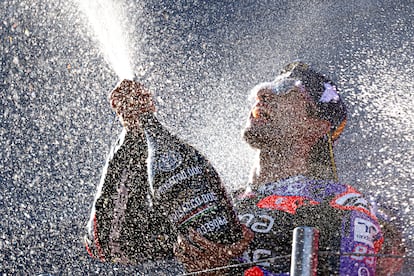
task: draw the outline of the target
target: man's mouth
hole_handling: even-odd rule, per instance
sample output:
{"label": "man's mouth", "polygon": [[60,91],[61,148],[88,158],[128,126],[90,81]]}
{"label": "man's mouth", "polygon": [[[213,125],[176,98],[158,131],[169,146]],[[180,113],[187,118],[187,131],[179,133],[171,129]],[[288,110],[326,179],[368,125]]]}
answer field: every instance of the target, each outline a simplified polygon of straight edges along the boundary
{"label": "man's mouth", "polygon": [[268,120],[270,117],[270,113],[269,109],[262,105],[257,105],[255,106],[254,106],[251,112],[251,117],[255,119],[264,120]]}

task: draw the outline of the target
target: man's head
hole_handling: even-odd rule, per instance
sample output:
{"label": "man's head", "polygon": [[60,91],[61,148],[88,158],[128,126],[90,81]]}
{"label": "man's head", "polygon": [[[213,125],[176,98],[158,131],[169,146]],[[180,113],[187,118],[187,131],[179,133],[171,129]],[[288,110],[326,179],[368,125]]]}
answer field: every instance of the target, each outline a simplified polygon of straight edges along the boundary
{"label": "man's head", "polygon": [[260,84],[253,88],[252,93],[256,100],[251,110],[247,125],[243,134],[244,138],[252,147],[269,152],[274,152],[287,155],[294,152],[299,153],[306,159],[309,174],[318,178],[336,178],[336,169],[334,163],[332,147],[332,141],[337,139],[343,130],[346,123],[346,108],[336,89],[335,85],[331,80],[311,69],[308,65],[298,62],[287,65],[274,81]]}
{"label": "man's head", "polygon": [[346,124],[347,112],[346,106],[338,92],[335,83],[325,76],[317,72],[304,63],[300,62],[294,62],[285,66],[281,71],[281,75],[287,75],[291,78],[300,80],[308,93],[312,102],[316,105],[316,116],[322,119],[329,121],[331,124],[330,134],[332,135],[332,139],[335,140],[340,136]]}
{"label": "man's head", "polygon": [[346,123],[346,109],[337,91],[334,83],[324,76],[311,69],[308,65],[299,62],[287,65],[273,82],[262,83],[253,88],[252,93],[256,101],[251,111],[247,126],[244,132],[244,139],[252,146],[258,148],[278,146],[288,146],[292,143],[299,143],[314,144],[328,133],[334,141],[338,138]]}

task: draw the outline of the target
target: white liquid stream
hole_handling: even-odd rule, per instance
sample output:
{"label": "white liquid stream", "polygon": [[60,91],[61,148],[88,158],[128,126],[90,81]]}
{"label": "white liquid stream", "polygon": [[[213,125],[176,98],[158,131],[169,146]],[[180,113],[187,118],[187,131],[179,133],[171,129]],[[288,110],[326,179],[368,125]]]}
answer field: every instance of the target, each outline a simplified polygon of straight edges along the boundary
{"label": "white liquid stream", "polygon": [[107,61],[119,77],[121,79],[132,79],[134,75],[130,61],[129,40],[124,30],[126,26],[130,27],[127,23],[127,15],[122,8],[123,6],[118,0],[116,4],[114,0],[75,0],[77,3],[81,12],[85,14],[89,22],[90,27],[93,31],[93,36],[100,43],[101,50]]}

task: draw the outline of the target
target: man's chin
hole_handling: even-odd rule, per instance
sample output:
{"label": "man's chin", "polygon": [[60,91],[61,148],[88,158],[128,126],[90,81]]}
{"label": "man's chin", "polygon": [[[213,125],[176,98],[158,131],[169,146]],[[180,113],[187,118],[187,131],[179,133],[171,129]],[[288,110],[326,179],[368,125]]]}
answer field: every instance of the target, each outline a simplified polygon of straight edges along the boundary
{"label": "man's chin", "polygon": [[243,139],[252,147],[258,149],[265,148],[263,147],[269,146],[270,141],[269,137],[266,136],[256,131],[254,131],[250,128],[246,128],[243,132]]}

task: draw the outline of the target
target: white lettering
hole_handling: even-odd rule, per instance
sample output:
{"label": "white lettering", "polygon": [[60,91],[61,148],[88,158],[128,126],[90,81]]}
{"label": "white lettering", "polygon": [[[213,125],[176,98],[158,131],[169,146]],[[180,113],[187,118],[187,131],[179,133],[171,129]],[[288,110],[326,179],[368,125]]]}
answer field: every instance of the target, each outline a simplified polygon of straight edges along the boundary
{"label": "white lettering", "polygon": [[188,176],[187,174],[184,170],[180,172],[173,176],[169,179],[163,184],[162,184],[158,190],[158,195],[161,195],[165,193],[173,186],[181,181],[182,181],[188,178]]}
{"label": "white lettering", "polygon": [[272,228],[274,224],[274,220],[275,219],[270,216],[266,215],[258,215],[257,218],[259,219],[255,219],[255,216],[252,214],[246,213],[248,214],[243,214],[238,216],[240,222],[251,228],[253,231],[261,233],[269,233]]}
{"label": "white lettering", "polygon": [[228,224],[227,218],[218,216],[213,219],[203,224],[199,227],[198,227],[196,231],[202,235],[206,235],[205,234],[217,231],[223,226],[227,224]]}
{"label": "white lettering", "polygon": [[357,217],[354,221],[354,240],[368,245],[372,248],[374,247],[373,242],[375,238],[375,236],[379,231],[376,225],[370,221],[364,219],[358,218]]}
{"label": "white lettering", "polygon": [[[258,249],[254,250],[248,249],[243,253],[242,257],[244,261],[249,263],[252,262],[256,262],[261,260],[262,259],[266,259],[271,257],[272,255],[272,251],[268,249]],[[270,263],[268,262],[261,262],[263,263],[258,263],[259,265],[266,266],[270,266]]]}
{"label": "white lettering", "polygon": [[204,203],[207,203],[212,202],[217,200],[216,194],[214,192],[210,192],[212,193],[209,193],[201,195],[201,197]]}
{"label": "white lettering", "polygon": [[197,195],[189,200],[180,205],[170,216],[170,219],[174,222],[176,222],[180,220],[188,214],[194,210],[204,205],[210,204],[218,200],[216,193],[212,192],[208,192],[208,193]]}
{"label": "white lettering", "polygon": [[258,217],[262,219],[262,222],[257,222],[252,225],[251,228],[253,231],[261,233],[269,233],[274,223],[274,219],[271,217],[267,215],[259,215]]}
{"label": "white lettering", "polygon": [[194,166],[196,167],[191,167],[187,169],[187,172],[189,176],[192,176],[202,174],[202,168],[199,166]]}
{"label": "white lettering", "polygon": [[[266,249],[255,249],[257,250],[253,251],[253,261],[255,262],[260,260],[263,259],[271,257],[271,251]],[[270,266],[270,263],[268,262],[264,262],[259,264],[259,265],[266,266]]]}
{"label": "white lettering", "polygon": [[173,176],[163,183],[159,188],[157,193],[158,196],[163,194],[167,192],[169,190],[175,185],[195,175],[199,175],[202,174],[202,169],[199,165],[194,167],[190,167],[183,170]]}
{"label": "white lettering", "polygon": [[[250,225],[253,219],[254,219],[254,215],[252,214],[242,214],[244,215],[239,215],[238,217],[240,222],[244,224],[248,227],[250,227]],[[246,222],[245,219],[245,218],[247,218]]]}

